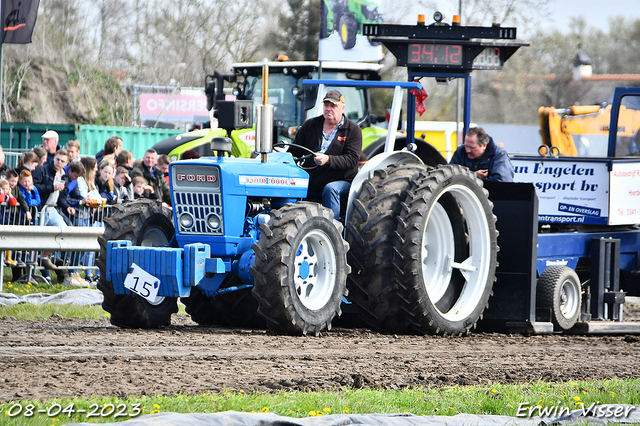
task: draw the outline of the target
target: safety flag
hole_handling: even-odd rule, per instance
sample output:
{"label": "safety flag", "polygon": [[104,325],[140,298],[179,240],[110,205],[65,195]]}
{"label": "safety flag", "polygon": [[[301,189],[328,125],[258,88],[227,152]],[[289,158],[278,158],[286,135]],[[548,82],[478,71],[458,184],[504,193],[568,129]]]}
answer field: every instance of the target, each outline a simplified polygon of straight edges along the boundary
{"label": "safety flag", "polygon": [[31,43],[32,34],[36,21],[40,0],[0,0],[2,9],[2,13],[3,35],[0,43],[7,43],[18,44]]}

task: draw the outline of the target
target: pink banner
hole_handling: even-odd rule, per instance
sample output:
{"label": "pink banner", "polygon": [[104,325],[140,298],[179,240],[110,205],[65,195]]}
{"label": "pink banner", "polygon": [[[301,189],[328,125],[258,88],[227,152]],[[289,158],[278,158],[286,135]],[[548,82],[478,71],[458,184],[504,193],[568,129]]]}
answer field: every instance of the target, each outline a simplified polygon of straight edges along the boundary
{"label": "pink banner", "polygon": [[206,108],[206,95],[174,95],[169,102],[170,94],[140,94],[140,118],[143,120],[154,120],[159,118],[160,113],[164,110],[160,119],[163,121],[179,121],[184,122],[205,121],[209,119],[209,113]]}

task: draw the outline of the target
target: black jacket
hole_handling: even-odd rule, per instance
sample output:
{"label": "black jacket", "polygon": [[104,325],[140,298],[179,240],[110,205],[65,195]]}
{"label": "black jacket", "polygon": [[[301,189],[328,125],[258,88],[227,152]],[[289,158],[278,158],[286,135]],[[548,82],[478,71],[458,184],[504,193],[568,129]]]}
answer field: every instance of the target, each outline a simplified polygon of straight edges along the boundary
{"label": "black jacket", "polygon": [[[321,191],[326,184],[336,181],[344,181],[351,182],[357,174],[362,146],[362,132],[358,125],[344,116],[344,123],[329,146],[325,153],[330,159],[328,164],[312,168],[315,164],[312,157],[303,164],[310,176],[309,191]],[[296,134],[293,143],[309,148],[311,151],[318,152],[321,146],[324,117],[320,116],[305,121]],[[303,156],[310,153],[300,148],[291,147],[290,152],[295,156]]]}
{"label": "black jacket", "polygon": [[161,200],[167,204],[171,205],[171,198],[169,186],[162,172],[156,167],[153,168],[153,174],[142,162],[131,170],[130,176],[133,180],[134,177],[140,176],[144,177],[147,182],[153,189],[159,200]]}
{"label": "black jacket", "polygon": [[[45,163],[41,166],[38,166],[32,173],[35,188],[37,188],[41,198],[41,203],[40,207],[44,206],[49,196],[54,190],[54,180],[56,172],[52,164]],[[65,186],[60,192],[58,197],[57,206],[62,209],[65,214],[67,209],[69,206],[67,199],[68,191],[68,177],[66,174],[62,174],[62,181]]]}

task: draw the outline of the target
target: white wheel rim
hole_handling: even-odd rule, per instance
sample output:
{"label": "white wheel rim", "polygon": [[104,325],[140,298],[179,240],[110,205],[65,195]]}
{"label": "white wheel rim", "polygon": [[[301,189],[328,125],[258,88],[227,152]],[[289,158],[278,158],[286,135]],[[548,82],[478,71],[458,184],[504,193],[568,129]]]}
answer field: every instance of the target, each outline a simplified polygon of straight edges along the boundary
{"label": "white wheel rim", "polygon": [[161,228],[155,226],[149,229],[148,229],[139,245],[145,247],[159,247],[168,246],[169,241],[164,233]]}
{"label": "white wheel rim", "polygon": [[334,289],[337,270],[335,249],[326,233],[316,230],[305,235],[297,250],[295,258],[295,271],[294,284],[296,293],[301,303],[310,310],[321,310],[330,299]]}
{"label": "white wheel rim", "polygon": [[422,256],[423,274],[426,289],[430,299],[434,304],[441,299],[446,291],[452,275],[452,269],[443,270],[441,263],[443,259],[448,263],[448,259],[453,259],[455,252],[455,244],[453,231],[451,223],[445,210],[439,203],[435,203],[429,215],[423,238]]}
{"label": "white wheel rim", "polygon": [[[454,322],[467,319],[478,306],[485,290],[490,270],[491,246],[489,226],[484,209],[480,200],[470,188],[456,184],[446,188],[434,202],[428,214],[422,240],[422,273],[427,293],[431,303],[446,320]],[[455,244],[453,226],[444,208],[436,201],[446,193],[451,194],[460,206],[468,234],[468,242],[469,256],[461,262],[454,262]],[[464,278],[465,282],[459,297],[448,312],[441,312],[436,306],[448,289],[454,269],[458,269]]]}
{"label": "white wheel rim", "polygon": [[578,309],[579,305],[580,292],[577,288],[574,281],[570,280],[566,280],[561,284],[560,297],[560,311],[564,318],[569,319],[573,317]]}

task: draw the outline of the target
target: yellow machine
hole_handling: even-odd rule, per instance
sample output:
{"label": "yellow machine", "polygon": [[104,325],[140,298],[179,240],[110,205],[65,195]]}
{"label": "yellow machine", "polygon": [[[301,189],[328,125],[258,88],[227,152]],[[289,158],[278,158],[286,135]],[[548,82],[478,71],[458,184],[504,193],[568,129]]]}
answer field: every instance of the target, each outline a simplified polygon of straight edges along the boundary
{"label": "yellow machine", "polygon": [[[608,141],[611,106],[587,105],[558,109],[551,107],[539,107],[541,133],[543,145],[559,148],[560,154],[568,156],[599,157],[608,157]],[[640,155],[640,136],[637,132],[640,128],[640,110],[621,105],[618,120],[619,125],[614,153],[614,157],[636,156]]]}

